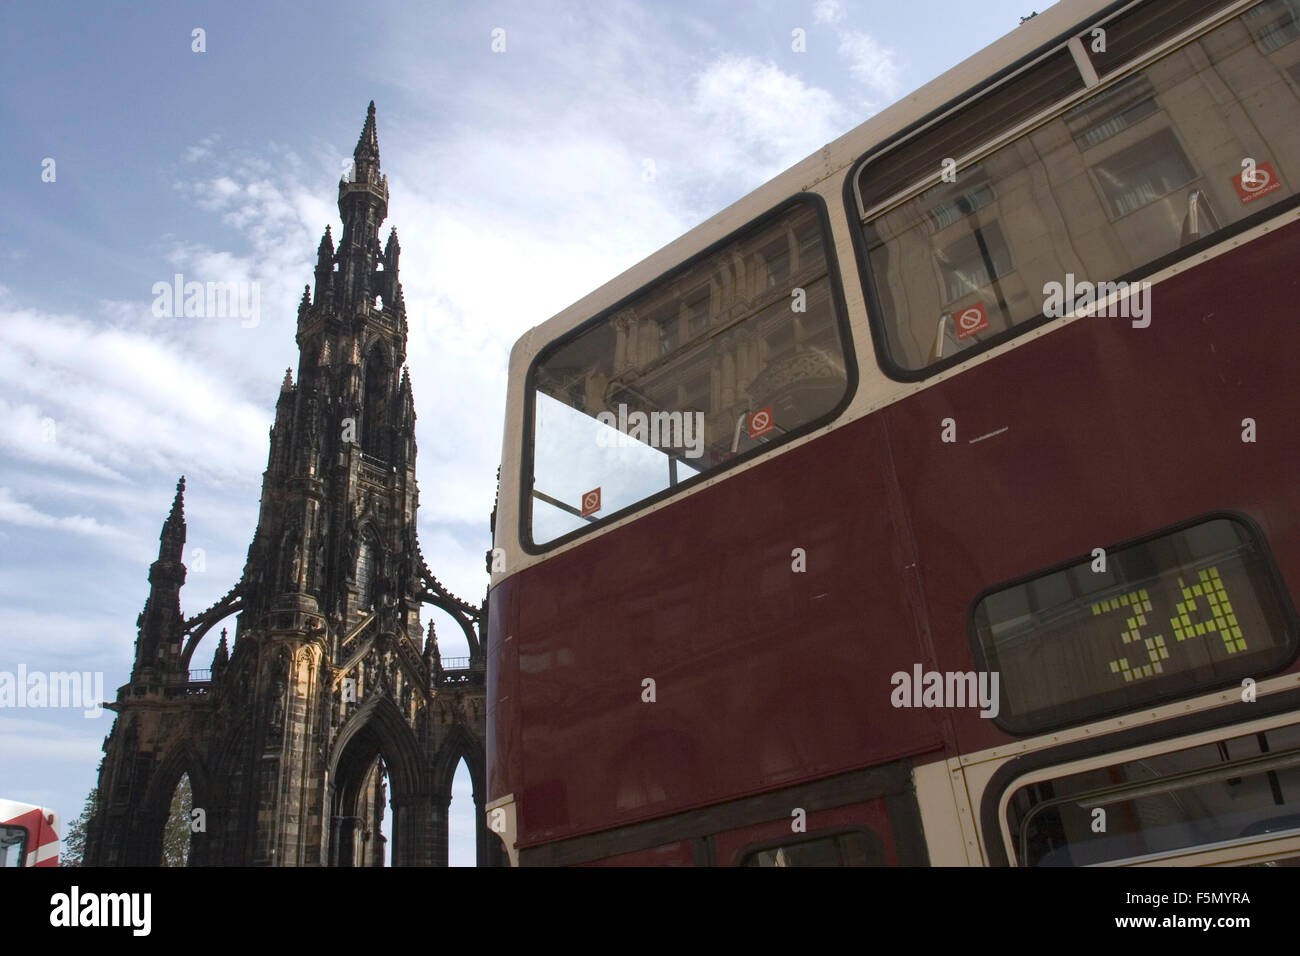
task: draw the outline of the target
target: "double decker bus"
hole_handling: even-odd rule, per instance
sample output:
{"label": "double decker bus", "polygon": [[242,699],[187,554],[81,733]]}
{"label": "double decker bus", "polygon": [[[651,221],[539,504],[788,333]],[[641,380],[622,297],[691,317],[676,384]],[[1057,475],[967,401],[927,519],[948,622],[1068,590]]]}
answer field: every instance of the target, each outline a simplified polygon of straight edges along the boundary
{"label": "double decker bus", "polygon": [[60,827],[57,815],[48,809],[39,806],[0,798],[0,867],[8,868],[57,866],[60,838],[59,833]]}
{"label": "double decker bus", "polygon": [[1300,289],[1300,5],[1290,0],[1065,0],[789,170],[519,339],[511,357],[490,605],[488,661],[488,821],[517,865],[1133,865],[1282,863],[1300,858],[1300,684],[1296,600],[1300,577],[1300,435],[1294,349]]}

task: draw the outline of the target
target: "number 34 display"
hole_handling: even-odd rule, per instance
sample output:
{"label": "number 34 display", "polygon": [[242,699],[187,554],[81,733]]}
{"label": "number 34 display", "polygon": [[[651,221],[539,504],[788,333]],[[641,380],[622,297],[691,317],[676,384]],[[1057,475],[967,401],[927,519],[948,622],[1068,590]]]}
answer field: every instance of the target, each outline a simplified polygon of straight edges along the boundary
{"label": "number 34 display", "polygon": [[[1246,650],[1247,645],[1228,594],[1217,567],[1201,569],[1197,583],[1188,586],[1182,577],[1177,578],[1182,600],[1177,602],[1173,614],[1169,617],[1170,635],[1176,645],[1195,637],[1218,633],[1224,643],[1226,653],[1230,655]],[[1121,612],[1127,614],[1126,627],[1119,634],[1124,645],[1134,644],[1133,653],[1124,654],[1108,662],[1111,674],[1121,675],[1126,683],[1164,673],[1164,662],[1170,658],[1170,648],[1164,632],[1145,637],[1141,629],[1153,630],[1160,627],[1147,589],[1143,588],[1091,605],[1093,616]]]}

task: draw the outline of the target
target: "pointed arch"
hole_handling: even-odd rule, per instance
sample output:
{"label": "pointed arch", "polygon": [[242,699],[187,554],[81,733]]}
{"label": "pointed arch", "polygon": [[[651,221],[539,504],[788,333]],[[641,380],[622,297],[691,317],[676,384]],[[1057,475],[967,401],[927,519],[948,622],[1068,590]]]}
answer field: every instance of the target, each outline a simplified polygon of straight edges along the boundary
{"label": "pointed arch", "polygon": [[[165,827],[170,813],[172,798],[182,776],[189,777],[194,808],[204,808],[205,814],[216,807],[211,778],[205,763],[191,741],[186,739],[172,746],[158,763],[150,779],[136,817],[136,836],[133,842],[138,857],[130,861],[132,865],[158,866],[161,860]],[[192,834],[190,865],[203,865],[208,862],[206,832],[212,821],[205,819],[205,834]]]}
{"label": "pointed arch", "polygon": [[184,622],[184,633],[188,634],[182,653],[182,667],[188,670],[194,652],[204,636],[216,625],[229,617],[242,611],[244,606],[242,593],[238,584],[228,593],[207,609]]}
{"label": "pointed arch", "polygon": [[418,559],[418,578],[416,599],[422,603],[436,607],[448,614],[460,627],[464,633],[472,662],[482,658],[482,635],[485,624],[484,616],[486,604],[481,608],[477,608],[453,594],[433,575],[424,560],[422,553],[416,543],[415,548]]}
{"label": "pointed arch", "polygon": [[458,605],[449,600],[444,596],[422,592],[416,596],[423,605],[436,608],[445,613],[461,630],[465,636],[466,644],[471,660],[475,660],[481,656],[481,642],[472,622],[464,613]]}
{"label": "pointed arch", "polygon": [[393,775],[395,789],[417,792],[425,789],[420,752],[414,733],[398,708],[388,696],[380,694],[371,697],[358,707],[340,730],[334,742],[328,767],[331,777],[336,777],[341,769],[346,769],[345,757],[350,748],[360,747],[356,753],[367,752],[373,747],[375,755],[382,755]]}
{"label": "pointed arch", "polygon": [[454,779],[458,765],[463,759],[470,774],[474,817],[476,866],[483,867],[499,865],[499,840],[488,831],[486,817],[486,760],[484,742],[476,739],[462,723],[454,722],[433,757],[431,768],[433,803],[439,811],[437,824],[443,831],[437,835],[440,856],[434,861],[436,865],[448,866],[449,832],[448,810],[451,802]]}
{"label": "pointed arch", "polygon": [[469,769],[473,783],[476,800],[484,793],[485,773],[485,755],[482,742],[476,740],[460,722],[453,724],[434,756],[431,767],[432,787],[435,794],[450,796],[457,764],[463,759]]}
{"label": "pointed arch", "polygon": [[338,734],[328,763],[329,865],[348,865],[352,862],[351,845],[353,826],[377,761],[383,759],[391,788],[393,865],[420,865],[427,860],[428,788],[415,735],[391,699],[384,695],[377,695],[366,701],[350,717]]}

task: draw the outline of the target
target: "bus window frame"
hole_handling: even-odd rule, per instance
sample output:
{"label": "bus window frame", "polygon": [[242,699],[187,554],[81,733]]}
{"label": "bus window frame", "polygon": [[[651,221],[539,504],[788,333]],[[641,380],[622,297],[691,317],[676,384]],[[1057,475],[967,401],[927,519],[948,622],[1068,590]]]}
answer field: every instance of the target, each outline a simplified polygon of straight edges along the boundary
{"label": "bus window frame", "polygon": [[[1132,799],[1144,795],[1175,794],[1180,791],[1179,783],[1187,781],[1193,785],[1221,778],[1246,777],[1300,766],[1300,748],[1288,751],[1262,754],[1192,771],[1177,772],[1149,781],[1132,781],[1120,785],[1051,798],[1034,804],[1021,821],[1016,857],[1019,862],[1029,858],[1029,822],[1038,815],[1067,804],[1109,806],[1130,793]],[[1248,846],[1272,839],[1292,839],[1300,837],[1300,825],[1280,830],[1169,849],[1134,856],[1118,857],[1089,865],[1096,866],[1132,864],[1136,862],[1182,856],[1190,850],[1210,850],[1233,846]],[[1064,769],[1061,775],[1042,782],[1052,783],[1074,775]],[[1036,785],[1029,783],[1008,791],[1012,797],[1025,787]],[[1117,760],[1111,767],[1122,765],[1131,761]],[[1022,864],[1036,867],[1041,864]]]}
{"label": "bus window frame", "polygon": [[1259,697],[1245,716],[1235,705],[1219,706],[1150,724],[1092,736],[1054,747],[1036,751],[1008,760],[989,778],[980,797],[979,818],[982,842],[990,866],[1019,866],[1004,825],[1003,804],[1015,790],[1024,785],[1021,778],[1042,770],[1060,768],[1063,773],[1069,765],[1094,758],[1116,755],[1121,762],[1123,752],[1155,744],[1166,744],[1168,750],[1180,749],[1182,739],[1203,733],[1218,733],[1283,716],[1291,721],[1300,710],[1300,689],[1289,689]]}
{"label": "bus window frame", "polygon": [[33,835],[28,828],[12,823],[0,824],[0,829],[5,830],[12,830],[21,832],[21,839],[18,844],[19,848],[18,862],[16,868],[25,868],[27,865],[27,861],[29,850],[29,845],[32,841]]}
{"label": "bus window frame", "polygon": [[[522,423],[518,537],[521,549],[528,555],[543,555],[577,539],[608,528],[612,524],[710,480],[716,479],[759,457],[768,455],[838,419],[851,404],[857,392],[860,377],[838,253],[827,201],[815,191],[805,190],[793,195],[730,232],[706,248],[673,266],[575,327],[546,343],[531,360],[524,380],[524,403]],[[757,232],[801,204],[813,208],[824,245],[827,274],[845,368],[845,389],[842,397],[832,409],[817,418],[809,420],[776,439],[746,451],[710,471],[696,474],[626,507],[539,545],[533,538],[531,523],[534,474],[534,417],[537,369],[555,352],[614,315],[677,274],[688,270],[751,233]]]}
{"label": "bus window frame", "polygon": [[[851,244],[867,311],[867,320],[878,367],[888,378],[905,383],[921,382],[976,359],[1051,322],[1067,323],[1071,317],[1033,316],[970,347],[913,370],[896,363],[890,351],[882,308],[868,254],[864,225],[882,213],[916,197],[932,184],[927,180],[916,183],[869,210],[863,210],[857,191],[858,178],[870,164],[892,149],[907,150],[907,140],[942,122],[1002,83],[1031,77],[1034,66],[1098,24],[1107,21],[1134,5],[1133,0],[1120,0],[1100,11],[878,143],[849,164],[843,188],[843,204],[848,220]],[[1192,28],[1190,37],[1180,34],[1136,56],[1092,86],[1087,86],[1013,128],[1000,131],[965,157],[962,169],[978,164],[998,150],[1012,144],[1077,105],[1151,66],[1158,60],[1245,13],[1251,6],[1228,7],[1210,12]],[[1195,256],[1300,206],[1300,192],[1288,199],[1261,210],[1107,281],[1118,283],[1139,281]]]}
{"label": "bus window frame", "polygon": [[[1247,514],[1235,510],[1222,509],[1202,514],[1104,547],[1107,555],[1173,535],[1215,520],[1232,520],[1243,526],[1258,549],[1270,584],[1279,603],[1284,626],[1282,646],[1288,650],[1282,663],[1269,670],[1258,672],[1258,680],[1283,673],[1300,659],[1300,619],[1288,588],[1261,527]],[[1229,687],[1240,687],[1240,677],[1196,687],[1192,690],[1173,691],[1132,704],[1106,708],[1066,722],[1050,722],[1028,725],[1007,722],[1001,714],[989,719],[1011,738],[1026,739],[1083,726],[1103,720],[1149,709],[1180,700],[1188,700]],[[990,669],[976,628],[975,613],[982,601],[990,595],[1092,561],[1092,553],[1078,555],[1005,581],[998,582],[979,591],[969,603],[965,615],[967,634],[977,672]]]}
{"label": "bus window frame", "polygon": [[1098,867],[1121,867],[1247,865],[1266,865],[1271,861],[1300,857],[1300,831],[1291,830],[1211,844],[1202,844],[1180,850],[1154,854],[1091,865]]}

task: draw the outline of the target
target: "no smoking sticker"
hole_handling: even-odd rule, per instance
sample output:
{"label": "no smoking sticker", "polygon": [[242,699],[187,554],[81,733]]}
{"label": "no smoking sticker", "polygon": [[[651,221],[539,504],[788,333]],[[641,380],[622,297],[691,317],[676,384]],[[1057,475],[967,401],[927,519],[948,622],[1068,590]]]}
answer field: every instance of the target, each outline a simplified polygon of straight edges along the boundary
{"label": "no smoking sticker", "polygon": [[600,510],[601,506],[601,489],[597,488],[582,495],[581,504],[581,516],[586,517]]}
{"label": "no smoking sticker", "polygon": [[748,425],[748,434],[751,439],[756,439],[771,432],[775,426],[771,407],[768,406],[751,414]]}
{"label": "no smoking sticker", "polygon": [[966,338],[989,328],[989,318],[981,301],[957,314],[954,319],[957,330],[958,338]]}
{"label": "no smoking sticker", "polygon": [[1249,203],[1269,193],[1282,187],[1281,179],[1270,162],[1263,162],[1256,165],[1252,174],[1250,169],[1245,169],[1232,180],[1242,204]]}

